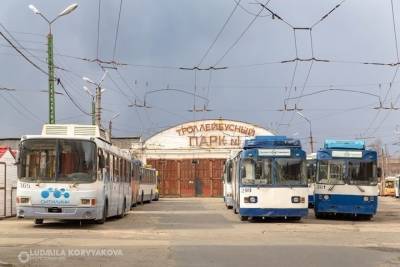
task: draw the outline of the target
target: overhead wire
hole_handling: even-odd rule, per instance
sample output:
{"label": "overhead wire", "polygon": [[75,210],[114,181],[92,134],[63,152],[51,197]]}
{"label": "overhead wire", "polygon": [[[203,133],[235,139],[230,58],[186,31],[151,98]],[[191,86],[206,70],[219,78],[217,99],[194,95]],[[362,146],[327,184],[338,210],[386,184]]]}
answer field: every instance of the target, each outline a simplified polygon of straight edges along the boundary
{"label": "overhead wire", "polygon": [[212,49],[223,32],[240,4],[241,0],[235,0],[236,5],[234,7],[230,13],[228,17],[225,21],[222,27],[210,45],[207,49],[205,53],[202,57],[197,65],[198,66],[200,66],[208,55]]}
{"label": "overhead wire", "polygon": [[123,4],[123,0],[120,0],[119,10],[117,24],[115,36],[113,52],[113,61],[115,61],[117,45],[119,32],[120,23],[122,8]]}

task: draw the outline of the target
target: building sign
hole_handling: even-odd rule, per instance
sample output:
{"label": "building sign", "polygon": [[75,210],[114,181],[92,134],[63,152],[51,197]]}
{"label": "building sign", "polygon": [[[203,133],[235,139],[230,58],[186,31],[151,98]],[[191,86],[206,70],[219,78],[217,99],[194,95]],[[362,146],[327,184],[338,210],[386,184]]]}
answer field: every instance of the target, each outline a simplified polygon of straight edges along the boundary
{"label": "building sign", "polygon": [[209,123],[195,124],[181,127],[176,130],[179,135],[181,136],[189,134],[193,134],[201,132],[219,131],[224,132],[228,132],[239,133],[246,136],[253,136],[255,135],[255,131],[254,127],[248,127],[241,125],[240,125],[233,123],[221,123],[216,122],[212,123]]}
{"label": "building sign", "polygon": [[179,136],[186,136],[188,139],[188,143],[189,147],[228,147],[240,147],[242,143],[241,137],[251,137],[255,136],[256,131],[254,127],[251,127],[244,125],[232,122],[220,122],[216,121],[212,122],[211,121],[208,123],[194,123],[181,126],[175,130]]}
{"label": "building sign", "polygon": [[[273,135],[270,131],[261,127],[243,122],[230,120],[218,119],[211,119],[207,120],[204,120],[188,122],[165,130],[153,136],[146,141],[144,146],[147,151],[157,151],[168,150],[171,154],[174,151],[187,151],[200,150],[209,151],[206,153],[212,153],[210,149],[225,149],[229,152],[232,149],[237,149],[241,147],[246,139],[252,138],[258,135]],[[215,153],[222,153],[220,151]]]}

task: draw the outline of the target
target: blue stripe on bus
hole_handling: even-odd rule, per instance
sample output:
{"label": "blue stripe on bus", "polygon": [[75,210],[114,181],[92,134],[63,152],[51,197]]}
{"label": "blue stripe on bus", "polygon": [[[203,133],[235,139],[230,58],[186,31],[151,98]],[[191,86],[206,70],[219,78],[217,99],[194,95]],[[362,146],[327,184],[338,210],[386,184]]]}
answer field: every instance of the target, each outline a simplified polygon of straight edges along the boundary
{"label": "blue stripe on bus", "polygon": [[308,209],[306,208],[290,208],[286,209],[272,208],[240,208],[238,213],[242,216],[257,217],[304,217],[308,215]]}
{"label": "blue stripe on bus", "polygon": [[345,195],[329,194],[329,199],[324,199],[325,194],[315,194],[315,201],[314,208],[316,212],[336,213],[340,213],[368,215],[372,215],[376,214],[377,208],[378,200],[377,196],[368,196],[370,200],[372,198],[373,200],[364,201],[364,196],[352,195]]}

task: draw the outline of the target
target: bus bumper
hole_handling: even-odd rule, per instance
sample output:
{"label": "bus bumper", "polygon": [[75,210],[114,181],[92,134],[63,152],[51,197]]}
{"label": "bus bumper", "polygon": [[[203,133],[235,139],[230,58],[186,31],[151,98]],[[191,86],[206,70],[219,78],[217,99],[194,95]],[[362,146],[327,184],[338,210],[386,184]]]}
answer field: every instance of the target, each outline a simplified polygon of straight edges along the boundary
{"label": "bus bumper", "polygon": [[273,209],[269,208],[240,208],[238,213],[242,216],[255,217],[306,217],[308,214],[308,209],[306,208],[295,208],[281,209],[275,208]]}
{"label": "bus bumper", "polygon": [[[367,196],[345,195],[333,195],[315,194],[315,213],[339,213],[343,214],[364,215],[372,215],[376,214],[377,210],[377,206],[378,200],[377,196]],[[364,200],[368,198],[368,201]]]}
{"label": "bus bumper", "polygon": [[17,207],[17,218],[40,219],[49,219],[72,220],[87,220],[96,219],[97,211],[97,207],[60,207],[62,212],[49,212],[49,207],[38,207],[26,206]]}

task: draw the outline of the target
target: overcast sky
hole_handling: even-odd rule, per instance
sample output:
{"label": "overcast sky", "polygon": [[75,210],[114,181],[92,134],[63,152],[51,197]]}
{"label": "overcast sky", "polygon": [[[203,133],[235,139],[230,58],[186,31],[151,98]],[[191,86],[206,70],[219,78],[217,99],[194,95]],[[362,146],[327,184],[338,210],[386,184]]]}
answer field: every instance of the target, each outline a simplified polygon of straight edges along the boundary
{"label": "overcast sky", "polygon": [[[254,1],[242,0],[226,27],[200,66],[206,68],[220,61],[217,67],[228,67],[224,70],[200,71],[179,70],[179,67],[192,67],[198,64],[236,5],[234,0],[123,0],[115,57],[115,61],[129,65],[118,66],[118,70],[110,69],[104,83],[106,90],[103,95],[103,119],[105,126],[116,113],[122,114],[114,120],[115,135],[122,136],[140,135],[147,137],[167,127],[194,119],[211,118],[224,118],[244,121],[279,130],[279,133],[307,140],[308,123],[295,112],[281,112],[285,97],[295,97],[330,88],[363,91],[371,95],[342,91],[332,91],[287,101],[287,107],[292,109],[295,103],[312,122],[312,129],[319,148],[325,138],[353,138],[361,136],[379,138],[389,146],[391,154],[399,149],[393,145],[398,139],[398,111],[373,110],[387,96],[383,106],[400,107],[398,75],[389,89],[397,67],[356,64],[350,62],[372,62],[395,63],[397,58],[390,0],[347,0],[320,23],[313,27],[311,36],[309,30],[296,30],[296,43],[293,28],[264,11],[254,20],[254,15],[261,9]],[[0,44],[0,87],[15,88],[13,92],[0,91],[1,137],[18,137],[24,134],[39,133],[43,122],[48,121],[48,94],[40,91],[48,88],[47,77],[28,63],[1,39]],[[98,81],[104,73],[98,64],[72,58],[67,56],[92,59],[97,57],[98,0],[77,1],[79,8],[69,15],[58,19],[53,26],[56,65],[65,70],[57,69],[56,74],[71,93],[73,98],[85,111],[89,112],[91,99],[82,88],[85,83],[80,77],[85,76]],[[0,22],[32,55],[20,50],[46,71],[46,35],[49,28],[42,18],[29,10],[27,5],[32,4],[51,19],[72,2],[63,0],[1,0]],[[306,28],[311,26],[341,1],[293,0],[270,0],[268,7],[295,28]],[[99,47],[99,60],[112,61],[116,34],[120,0],[101,0]],[[56,96],[56,121],[60,123],[90,123],[91,119],[73,105],[61,87],[57,85],[57,91],[65,94]],[[146,104],[152,108],[135,108],[127,106],[135,102],[142,104],[146,92],[164,88],[172,88],[194,93],[196,83],[196,108],[200,109],[206,104],[209,112],[188,112],[194,105],[194,95],[169,91],[150,94],[146,97]],[[295,44],[299,58],[317,58],[332,62],[313,62],[309,62],[273,63],[296,58]],[[397,29],[400,29],[400,3],[394,1],[394,15]],[[236,45],[222,58],[253,19],[254,21]]]}

